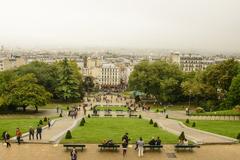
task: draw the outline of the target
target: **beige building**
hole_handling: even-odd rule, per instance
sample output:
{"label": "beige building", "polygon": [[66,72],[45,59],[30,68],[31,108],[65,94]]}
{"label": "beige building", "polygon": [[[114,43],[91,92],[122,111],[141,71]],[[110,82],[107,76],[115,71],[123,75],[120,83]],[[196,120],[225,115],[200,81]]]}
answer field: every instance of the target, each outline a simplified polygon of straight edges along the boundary
{"label": "beige building", "polygon": [[171,62],[179,65],[180,69],[186,72],[190,72],[195,71],[202,70],[202,65],[203,57],[197,54],[185,54],[175,53],[171,53],[170,60]]}
{"label": "beige building", "polygon": [[26,64],[26,62],[27,62],[25,58],[20,56],[11,56],[9,57],[5,57],[0,59],[0,71],[8,70],[9,69],[13,69],[21,66]]}
{"label": "beige building", "polygon": [[102,67],[101,72],[100,85],[103,86],[116,86],[120,84],[120,68],[116,66],[113,64],[103,64]]}

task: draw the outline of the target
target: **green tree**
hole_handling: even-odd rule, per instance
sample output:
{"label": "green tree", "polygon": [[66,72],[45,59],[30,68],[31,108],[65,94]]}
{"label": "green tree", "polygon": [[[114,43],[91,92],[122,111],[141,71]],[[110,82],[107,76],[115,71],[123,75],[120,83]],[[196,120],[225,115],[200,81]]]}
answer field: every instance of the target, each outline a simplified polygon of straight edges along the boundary
{"label": "green tree", "polygon": [[93,91],[94,87],[93,77],[88,76],[84,78],[83,86],[85,91],[88,92],[89,92]]}
{"label": "green tree", "polygon": [[228,93],[227,94],[226,101],[225,99],[225,104],[226,108],[231,109],[229,108],[233,108],[236,105],[240,104],[240,74],[238,75],[233,79]]}
{"label": "green tree", "polygon": [[59,69],[59,73],[58,84],[56,88],[55,92],[58,98],[58,99],[63,100],[66,102],[72,101],[76,101],[80,100],[83,96],[82,87],[82,77],[75,62],[69,61],[65,58],[64,60],[58,63]]}
{"label": "green tree", "polygon": [[9,86],[6,96],[7,105],[14,108],[15,109],[18,107],[22,107],[25,112],[26,107],[30,106],[34,106],[36,109],[36,111],[38,111],[38,107],[41,106],[45,105],[49,99],[50,99],[51,95],[50,93],[46,91],[44,87],[37,84],[37,78],[33,75],[35,74],[27,74],[23,76],[22,76],[11,82],[11,83]]}

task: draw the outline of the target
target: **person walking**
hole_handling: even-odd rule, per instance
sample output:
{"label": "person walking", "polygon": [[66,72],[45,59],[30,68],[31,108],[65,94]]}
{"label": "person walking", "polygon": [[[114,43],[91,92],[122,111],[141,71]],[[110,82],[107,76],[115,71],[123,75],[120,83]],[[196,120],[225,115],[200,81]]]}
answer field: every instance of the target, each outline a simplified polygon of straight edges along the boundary
{"label": "person walking", "polygon": [[17,142],[20,146],[20,142],[22,134],[19,128],[17,128],[16,131]]}
{"label": "person walking", "polygon": [[124,158],[126,156],[128,144],[127,143],[125,138],[122,143],[123,155]]}
{"label": "person walking", "polygon": [[35,132],[33,128],[31,127],[30,126],[29,133],[29,140],[33,139],[34,141],[34,132]]}
{"label": "person walking", "polygon": [[10,136],[8,132],[6,131],[4,134],[4,141],[7,145],[7,149],[9,147],[11,147],[10,140]]}
{"label": "person walking", "polygon": [[42,126],[41,128],[40,124],[38,124],[36,136],[37,140],[40,139],[41,141],[42,135],[41,137],[42,131]]}
{"label": "person walking", "polygon": [[124,141],[125,140],[127,144],[127,147],[130,140],[128,136],[128,133],[124,133],[126,134],[122,137],[122,141]]}
{"label": "person walking", "polygon": [[71,160],[77,160],[77,151],[75,149],[74,147],[70,154],[71,158]]}
{"label": "person walking", "polygon": [[143,156],[143,152],[144,148],[143,145],[144,147],[144,142],[141,136],[137,142],[138,150],[138,156],[141,157]]}
{"label": "person walking", "polygon": [[52,127],[51,126],[51,121],[49,117],[48,119],[48,128]]}

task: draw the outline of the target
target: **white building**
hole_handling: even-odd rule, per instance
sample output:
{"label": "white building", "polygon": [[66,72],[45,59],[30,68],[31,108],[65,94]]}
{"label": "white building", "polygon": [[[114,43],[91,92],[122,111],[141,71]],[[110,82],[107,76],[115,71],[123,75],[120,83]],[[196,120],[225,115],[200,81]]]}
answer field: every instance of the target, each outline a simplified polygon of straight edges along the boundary
{"label": "white building", "polygon": [[101,76],[100,81],[99,81],[101,86],[115,86],[119,85],[121,80],[120,73],[120,68],[113,64],[103,64],[102,67],[101,72]]}

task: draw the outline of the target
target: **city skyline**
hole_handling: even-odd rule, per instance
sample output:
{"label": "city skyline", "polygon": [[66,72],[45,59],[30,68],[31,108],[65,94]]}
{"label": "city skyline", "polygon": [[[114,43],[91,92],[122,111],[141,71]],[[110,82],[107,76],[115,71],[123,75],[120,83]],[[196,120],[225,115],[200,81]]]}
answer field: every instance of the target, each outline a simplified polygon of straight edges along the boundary
{"label": "city skyline", "polygon": [[146,1],[147,0],[117,1],[104,0],[100,2],[95,0],[83,1],[59,1],[53,0],[49,2],[45,0],[37,2],[26,0],[19,2],[14,0],[6,1],[0,1],[3,7],[0,11],[1,26],[0,35],[0,45],[24,48],[71,48],[69,49],[90,48],[120,48],[159,49],[197,51],[230,54],[238,54],[240,51],[240,23],[238,15],[240,14],[238,8],[240,2],[235,0],[227,1],[225,0],[221,1],[213,0],[209,3],[207,0],[197,1],[184,0],[180,1],[173,0],[169,1],[163,0],[158,1],[154,0]]}

